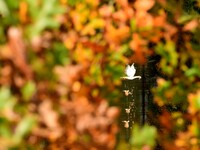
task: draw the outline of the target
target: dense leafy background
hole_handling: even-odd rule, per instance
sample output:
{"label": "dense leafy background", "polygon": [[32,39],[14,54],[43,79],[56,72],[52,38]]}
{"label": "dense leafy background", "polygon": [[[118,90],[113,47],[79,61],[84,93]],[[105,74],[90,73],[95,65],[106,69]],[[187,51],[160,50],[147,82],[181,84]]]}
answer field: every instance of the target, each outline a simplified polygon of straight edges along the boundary
{"label": "dense leafy background", "polygon": [[153,89],[155,104],[159,106],[158,112],[154,119],[154,127],[146,125],[142,128],[135,126],[133,132],[133,136],[130,140],[130,146],[134,149],[152,149],[156,146],[165,149],[187,149],[197,150],[200,146],[200,47],[200,28],[199,23],[200,1],[196,0],[70,0],[0,0],[0,119],[0,145],[3,150],[12,149],[31,149],[38,150],[45,149],[56,150],[113,149],[117,148],[121,150],[128,148],[121,140],[117,141],[115,136],[118,132],[117,119],[119,115],[119,103],[121,99],[121,94],[119,88],[121,84],[120,78],[123,74],[125,65],[132,62],[144,64],[147,57],[153,54],[161,55],[161,60],[158,66],[165,77],[157,80],[158,86]]}

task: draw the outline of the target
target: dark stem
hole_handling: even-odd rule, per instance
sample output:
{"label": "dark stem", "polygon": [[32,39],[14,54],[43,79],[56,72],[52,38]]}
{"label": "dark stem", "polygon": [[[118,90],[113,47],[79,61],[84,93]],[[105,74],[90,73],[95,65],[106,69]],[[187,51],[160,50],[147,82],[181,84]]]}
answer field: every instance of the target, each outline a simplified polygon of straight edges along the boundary
{"label": "dark stem", "polygon": [[145,106],[146,108],[145,103],[145,79],[146,81],[145,76],[145,67],[146,66],[142,65],[142,122],[143,126],[145,123]]}

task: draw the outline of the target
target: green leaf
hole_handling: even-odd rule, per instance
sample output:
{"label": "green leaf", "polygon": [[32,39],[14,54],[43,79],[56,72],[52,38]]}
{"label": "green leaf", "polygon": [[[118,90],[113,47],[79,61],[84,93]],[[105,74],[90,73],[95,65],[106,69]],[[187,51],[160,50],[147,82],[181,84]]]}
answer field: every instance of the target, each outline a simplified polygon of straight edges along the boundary
{"label": "green leaf", "polygon": [[11,128],[10,128],[8,120],[5,118],[0,118],[0,136],[7,138],[11,138],[11,134],[12,136],[11,132]]}
{"label": "green leaf", "polygon": [[21,141],[25,135],[29,133],[35,124],[36,123],[36,119],[32,116],[27,116],[23,118],[17,126],[15,132],[14,137],[13,135],[13,139],[16,144],[21,142]]}
{"label": "green leaf", "polygon": [[176,46],[174,42],[172,41],[167,41],[166,44],[160,43],[158,43],[157,47],[156,45],[156,50],[157,54],[161,55],[162,57],[160,64],[163,72],[169,74],[167,75],[172,75],[173,73],[174,67],[175,69],[178,63],[178,57],[179,57],[177,52],[176,51]]}
{"label": "green leaf", "polygon": [[200,96],[199,95],[195,98],[194,103],[195,101],[195,108],[199,110],[200,110]]}
{"label": "green leaf", "polygon": [[137,26],[136,25],[136,18],[135,20],[134,18],[130,20],[130,26],[132,31],[135,31]]}
{"label": "green leaf", "polygon": [[1,109],[5,106],[7,102],[10,98],[10,94],[11,94],[9,89],[4,87],[3,86],[0,90],[0,107]]}
{"label": "green leaf", "polygon": [[124,141],[120,141],[117,147],[117,150],[129,150],[130,149],[130,145],[126,142]]}
{"label": "green leaf", "polygon": [[193,19],[195,17],[192,15],[185,15],[181,16],[178,20],[178,23],[181,23],[179,24],[187,22]]}
{"label": "green leaf", "polygon": [[[40,5],[36,4],[32,4],[34,3],[30,0],[27,1],[30,7],[30,11],[31,15],[33,18],[33,22],[29,27],[27,32],[30,38],[35,37],[33,36],[38,36],[43,30],[48,29],[53,29],[59,27],[59,21],[58,23],[55,19],[56,15],[63,13],[64,13],[65,9],[59,5],[59,2],[55,0],[43,0]],[[39,11],[34,11],[37,10]]]}
{"label": "green leaf", "polygon": [[56,41],[53,45],[52,51],[51,49],[47,54],[47,57],[51,57],[49,58],[50,60],[49,64],[53,66],[58,65],[64,65],[68,63],[69,63],[70,59],[69,61],[69,53],[67,49],[64,45],[64,44],[57,42],[56,44]]}
{"label": "green leaf", "polygon": [[15,99],[11,94],[10,89],[7,87],[2,87],[0,90],[0,112],[1,110],[1,109],[8,108],[12,108],[15,103]]}
{"label": "green leaf", "polygon": [[34,82],[30,81],[28,82],[24,85],[24,86],[21,91],[24,99],[27,100],[29,100],[33,95],[36,91],[36,86]]}
{"label": "green leaf", "polygon": [[8,8],[13,9],[18,9],[19,5],[19,3],[20,1],[6,0],[3,1],[6,3],[7,3]]}
{"label": "green leaf", "polygon": [[140,149],[142,146],[147,145],[151,147],[154,147],[156,142],[155,141],[157,133],[157,132],[156,128],[152,126],[145,125],[142,127],[137,126],[139,125],[135,125],[133,128],[132,136],[131,137],[130,142],[133,147],[136,148]]}
{"label": "green leaf", "polygon": [[8,8],[7,5],[4,0],[0,0],[0,15],[4,16],[8,16],[9,14],[10,13]]}
{"label": "green leaf", "polygon": [[200,71],[199,67],[195,66],[197,67],[193,67],[185,71],[185,74],[187,77],[196,76],[200,77]]}
{"label": "green leaf", "polygon": [[71,6],[75,6],[78,2],[82,2],[82,0],[67,0],[68,4]]}

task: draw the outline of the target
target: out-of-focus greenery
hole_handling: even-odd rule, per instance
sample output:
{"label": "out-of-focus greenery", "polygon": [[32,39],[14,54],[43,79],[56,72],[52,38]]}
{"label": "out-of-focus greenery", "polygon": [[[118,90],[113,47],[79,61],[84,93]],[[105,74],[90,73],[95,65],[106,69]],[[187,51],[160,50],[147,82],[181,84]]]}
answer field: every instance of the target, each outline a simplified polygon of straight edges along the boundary
{"label": "out-of-focus greenery", "polygon": [[185,0],[181,1],[171,0],[115,0],[34,0],[0,0],[0,104],[0,144],[2,149],[60,149],[74,149],[78,150],[89,149],[113,149],[118,146],[116,142],[118,109],[111,105],[119,103],[120,97],[120,79],[124,71],[124,65],[133,62],[141,64],[145,63],[147,57],[153,54],[157,54],[161,56],[159,68],[165,78],[159,78],[157,87],[153,89],[155,103],[159,106],[159,114],[152,118],[156,128],[149,126],[142,128],[134,127],[131,142],[133,149],[153,149],[157,145],[165,149],[198,149],[200,144],[200,121],[199,117],[200,109],[199,102],[200,94],[200,31],[199,20],[200,0]]}
{"label": "out-of-focus greenery", "polygon": [[130,140],[130,144],[132,149],[133,150],[141,149],[146,146],[146,147],[150,149],[154,147],[155,147],[156,143],[156,128],[154,127],[150,127],[152,126],[144,125],[140,130],[139,126],[135,125],[132,132],[132,136]]}

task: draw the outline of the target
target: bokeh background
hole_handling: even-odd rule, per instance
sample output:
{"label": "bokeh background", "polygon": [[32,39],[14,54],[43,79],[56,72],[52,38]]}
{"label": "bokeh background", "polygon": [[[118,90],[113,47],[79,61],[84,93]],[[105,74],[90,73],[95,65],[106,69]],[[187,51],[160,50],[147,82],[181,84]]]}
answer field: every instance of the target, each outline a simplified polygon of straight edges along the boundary
{"label": "bokeh background", "polygon": [[157,78],[157,86],[152,90],[154,97],[154,103],[159,108],[156,116],[151,119],[155,120],[153,125],[146,125],[142,127],[134,126],[132,136],[128,145],[129,149],[136,150],[140,149],[145,150],[157,149],[176,150],[200,150],[200,29],[199,22],[200,0],[33,0],[0,0],[0,150],[110,150],[114,149],[121,150],[127,150],[127,144],[119,137],[120,127],[119,129],[120,103],[123,99],[121,88],[121,81],[120,77],[124,76],[125,65],[135,62],[141,65],[145,64],[148,57],[152,55],[158,55],[162,58],[157,66],[165,78]]}

